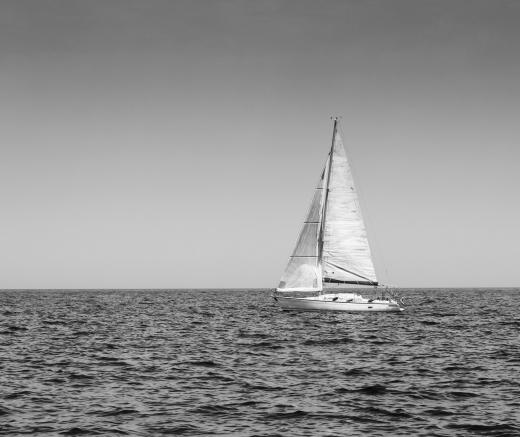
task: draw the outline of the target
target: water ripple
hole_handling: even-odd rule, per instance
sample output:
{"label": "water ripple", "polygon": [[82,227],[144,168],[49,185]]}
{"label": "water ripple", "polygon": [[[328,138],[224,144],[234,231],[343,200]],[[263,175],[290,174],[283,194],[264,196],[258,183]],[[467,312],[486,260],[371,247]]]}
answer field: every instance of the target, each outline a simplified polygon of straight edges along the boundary
{"label": "water ripple", "polygon": [[284,313],[270,301],[268,290],[210,290],[0,291],[0,435],[192,435],[288,436],[399,435],[468,435],[503,436],[520,435],[520,383],[518,379],[520,362],[518,290],[408,290],[408,310],[399,314]]}

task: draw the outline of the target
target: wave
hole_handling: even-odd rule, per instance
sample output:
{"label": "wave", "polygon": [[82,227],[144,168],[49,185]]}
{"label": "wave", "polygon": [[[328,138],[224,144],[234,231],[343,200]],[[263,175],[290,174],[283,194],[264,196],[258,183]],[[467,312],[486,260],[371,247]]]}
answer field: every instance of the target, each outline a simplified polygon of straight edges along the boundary
{"label": "wave", "polygon": [[306,340],[301,344],[306,345],[330,345],[345,344],[358,341],[354,339],[349,337],[326,337],[328,338],[310,339]]}

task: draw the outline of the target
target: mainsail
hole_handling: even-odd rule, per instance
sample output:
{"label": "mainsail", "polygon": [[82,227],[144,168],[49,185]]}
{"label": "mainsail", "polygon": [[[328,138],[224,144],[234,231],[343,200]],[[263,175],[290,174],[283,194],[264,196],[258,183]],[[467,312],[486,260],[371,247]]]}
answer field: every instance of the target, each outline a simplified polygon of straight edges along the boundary
{"label": "mainsail", "polygon": [[338,131],[338,122],[336,118],[334,125],[332,145],[327,162],[323,170],[306,219],[304,223],[295,248],[279,284],[278,291],[321,291],[327,283],[367,285],[377,285],[377,280],[372,260],[367,236],[351,171],[341,137]]}

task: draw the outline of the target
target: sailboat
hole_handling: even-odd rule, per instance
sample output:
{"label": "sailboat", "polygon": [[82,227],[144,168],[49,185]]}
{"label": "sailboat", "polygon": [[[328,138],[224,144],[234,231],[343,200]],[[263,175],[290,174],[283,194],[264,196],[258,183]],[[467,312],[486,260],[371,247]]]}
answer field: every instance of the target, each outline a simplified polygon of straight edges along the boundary
{"label": "sailboat", "polygon": [[[295,247],[273,297],[277,304],[284,310],[315,311],[399,311],[403,310],[389,288],[378,282],[351,170],[339,130],[339,120],[336,116],[333,121],[332,145],[314,193],[312,201]],[[362,292],[370,291],[375,297],[363,297]]]}

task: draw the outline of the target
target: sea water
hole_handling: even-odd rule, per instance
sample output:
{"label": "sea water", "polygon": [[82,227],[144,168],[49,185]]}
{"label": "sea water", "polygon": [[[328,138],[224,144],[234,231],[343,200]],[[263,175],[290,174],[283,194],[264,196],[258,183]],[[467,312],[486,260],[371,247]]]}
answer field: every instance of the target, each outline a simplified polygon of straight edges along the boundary
{"label": "sea water", "polygon": [[263,436],[425,435],[432,436],[472,435],[499,436],[520,435],[520,310],[518,289],[423,289],[404,292],[411,298],[405,312],[397,313],[294,313],[281,311],[270,298],[270,290],[148,290],[0,291],[0,434],[7,435],[208,435]]}

